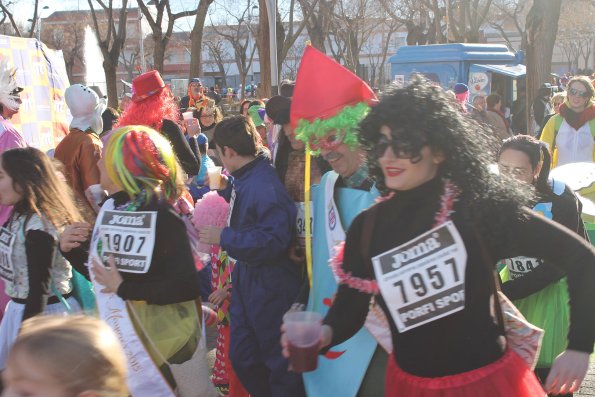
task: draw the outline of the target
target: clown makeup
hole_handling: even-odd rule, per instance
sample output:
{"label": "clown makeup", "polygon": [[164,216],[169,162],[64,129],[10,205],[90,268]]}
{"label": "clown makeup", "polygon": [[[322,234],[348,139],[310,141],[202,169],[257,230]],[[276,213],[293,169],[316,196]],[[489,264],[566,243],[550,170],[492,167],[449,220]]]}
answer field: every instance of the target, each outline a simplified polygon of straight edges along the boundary
{"label": "clown makeup", "polygon": [[[404,191],[413,189],[433,179],[437,174],[440,163],[445,159],[442,155],[434,153],[428,145],[424,145],[414,159],[411,158],[411,152],[406,154],[402,144],[394,141],[389,127],[385,126],[380,128],[381,137],[376,149],[378,155],[383,147],[385,149],[378,158],[378,162],[383,172],[386,186],[390,189],[398,191]],[[397,151],[393,148],[397,146]]]}

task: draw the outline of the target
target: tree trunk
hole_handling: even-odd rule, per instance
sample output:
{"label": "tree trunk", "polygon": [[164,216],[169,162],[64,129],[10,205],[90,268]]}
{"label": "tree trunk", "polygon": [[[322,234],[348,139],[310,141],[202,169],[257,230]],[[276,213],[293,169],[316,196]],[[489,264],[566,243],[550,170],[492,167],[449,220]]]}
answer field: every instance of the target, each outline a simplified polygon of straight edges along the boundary
{"label": "tree trunk", "polygon": [[241,72],[240,75],[240,80],[241,88],[240,99],[242,102],[245,98],[246,92],[245,86],[246,88],[247,72]]}
{"label": "tree trunk", "polygon": [[118,101],[117,78],[117,64],[115,65],[111,62],[109,56],[104,56],[104,60],[103,65],[106,81],[107,92],[108,102],[108,106],[117,109],[118,107]]}
{"label": "tree trunk", "polygon": [[[270,50],[270,43],[269,30],[268,17],[266,5],[266,0],[259,0],[259,21],[257,35],[257,44],[259,56],[260,72],[260,77],[261,81],[260,86],[260,96],[266,98],[271,96],[271,73]],[[242,87],[243,90],[246,87]]]}
{"label": "tree trunk", "polygon": [[153,51],[154,65],[153,65],[155,70],[159,71],[162,76],[163,74],[165,55],[165,47],[160,36],[154,36],[154,47]]}
{"label": "tree trunk", "polygon": [[[527,105],[527,119],[528,127],[533,125],[529,109],[530,109],[539,88],[542,84],[550,81],[551,64],[554,47],[558,29],[558,23],[562,0],[534,0],[532,7],[527,15],[526,23],[527,39],[527,75],[526,79]],[[527,131],[531,132],[533,128],[529,128]]]}
{"label": "tree trunk", "polygon": [[198,7],[198,11],[195,19],[195,23],[190,35],[191,43],[191,58],[189,74],[189,79],[202,75],[202,44],[205,21],[209,7],[214,0],[200,0]]}

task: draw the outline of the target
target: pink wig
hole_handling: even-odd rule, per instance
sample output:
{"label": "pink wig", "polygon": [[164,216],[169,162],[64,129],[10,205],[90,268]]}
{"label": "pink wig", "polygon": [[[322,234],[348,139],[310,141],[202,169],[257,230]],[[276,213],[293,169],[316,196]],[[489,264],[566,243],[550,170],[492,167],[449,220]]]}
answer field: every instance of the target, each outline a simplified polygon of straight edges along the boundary
{"label": "pink wig", "polygon": [[164,119],[168,119],[176,123],[180,123],[180,114],[179,109],[170,93],[169,89],[165,88],[159,93],[151,96],[139,102],[131,102],[121,116],[114,129],[120,127],[131,125],[142,125],[147,126],[159,131],[161,130]]}

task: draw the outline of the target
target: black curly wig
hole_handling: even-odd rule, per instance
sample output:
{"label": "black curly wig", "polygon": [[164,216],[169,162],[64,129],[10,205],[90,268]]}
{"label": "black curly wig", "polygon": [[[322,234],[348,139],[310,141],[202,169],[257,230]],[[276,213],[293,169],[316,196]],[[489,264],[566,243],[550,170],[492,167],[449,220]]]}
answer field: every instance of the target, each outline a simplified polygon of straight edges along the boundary
{"label": "black curly wig", "polygon": [[506,176],[500,177],[489,170],[489,165],[495,163],[499,145],[490,132],[473,120],[460,113],[441,88],[432,85],[419,77],[415,77],[410,85],[405,87],[391,86],[381,95],[380,102],[372,108],[367,116],[360,124],[360,142],[367,152],[370,172],[376,179],[377,187],[384,196],[391,191],[385,185],[383,172],[378,163],[374,148],[381,136],[380,129],[384,125],[390,128],[394,147],[396,145],[399,153],[403,153],[414,162],[420,160],[422,148],[427,145],[436,153],[441,153],[445,160],[439,165],[438,176],[449,179],[458,186],[461,192],[460,201],[472,210],[482,206],[486,206],[495,209],[500,206],[517,209],[530,202],[531,191]]}

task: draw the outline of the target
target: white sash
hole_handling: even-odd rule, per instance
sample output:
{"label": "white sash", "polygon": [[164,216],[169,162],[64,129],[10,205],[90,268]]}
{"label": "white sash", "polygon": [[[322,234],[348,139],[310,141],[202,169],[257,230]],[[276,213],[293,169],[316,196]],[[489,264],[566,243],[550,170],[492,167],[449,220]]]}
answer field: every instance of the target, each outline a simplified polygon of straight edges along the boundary
{"label": "white sash", "polygon": [[324,187],[325,209],[325,227],[327,247],[329,254],[329,258],[333,258],[335,254],[335,247],[341,242],[345,241],[346,234],[341,222],[338,209],[334,199],[334,194],[335,186],[339,176],[336,172],[331,172],[326,179],[326,182]]}
{"label": "white sash", "polygon": [[[116,334],[123,347],[127,359],[128,373],[127,384],[132,397],[152,396],[157,397],[175,397],[175,394],[158,369],[146,350],[135,331],[127,310],[125,301],[113,293],[102,293],[103,286],[97,283],[92,271],[90,273],[96,296],[97,306],[100,318],[108,324]],[[97,251],[97,244],[99,240],[98,224],[96,224],[91,241],[89,257],[90,263],[94,260],[102,263]],[[114,202],[112,198],[103,204],[97,219],[101,219],[104,211],[114,209]]]}
{"label": "white sash", "polygon": [[[334,199],[335,186],[339,176],[335,171],[328,174],[324,188],[325,212],[325,227],[327,247],[329,254],[329,258],[335,257],[335,247],[340,243],[345,241],[346,234],[341,221],[339,212]],[[392,352],[392,339],[388,321],[383,311],[377,305],[374,299],[371,299],[368,315],[366,319],[365,326],[370,333],[383,348],[388,353]],[[333,274],[338,283],[337,276]]]}

